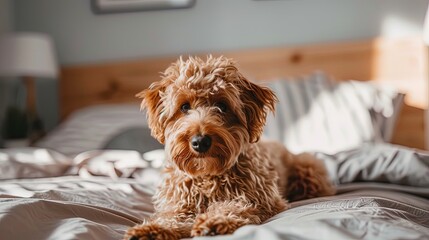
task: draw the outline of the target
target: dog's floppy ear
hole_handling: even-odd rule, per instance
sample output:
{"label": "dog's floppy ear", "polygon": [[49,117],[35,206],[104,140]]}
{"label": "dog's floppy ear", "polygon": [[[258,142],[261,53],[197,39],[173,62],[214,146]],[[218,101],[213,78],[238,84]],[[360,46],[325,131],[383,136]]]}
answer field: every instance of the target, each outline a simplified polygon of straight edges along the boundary
{"label": "dog's floppy ear", "polygon": [[242,76],[240,76],[241,95],[241,99],[243,103],[244,112],[246,116],[247,126],[248,132],[250,137],[249,142],[253,143],[258,141],[263,131],[268,113],[270,111],[274,112],[276,102],[278,101],[276,96],[274,92],[270,89],[251,82]]}
{"label": "dog's floppy ear", "polygon": [[147,115],[148,124],[151,130],[151,135],[155,138],[161,143],[164,144],[165,140],[163,122],[161,118],[161,113],[163,110],[160,93],[165,91],[165,87],[160,80],[159,82],[155,82],[151,84],[149,88],[144,90],[135,96],[143,99],[141,105],[141,110],[146,109]]}

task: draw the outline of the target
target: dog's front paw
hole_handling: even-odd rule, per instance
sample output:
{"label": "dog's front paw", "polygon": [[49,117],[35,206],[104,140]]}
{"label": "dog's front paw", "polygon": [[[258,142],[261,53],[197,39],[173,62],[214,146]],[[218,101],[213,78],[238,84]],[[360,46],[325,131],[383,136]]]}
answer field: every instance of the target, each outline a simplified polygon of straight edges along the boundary
{"label": "dog's front paw", "polygon": [[168,229],[164,228],[159,225],[155,224],[144,224],[142,225],[137,225],[129,229],[126,233],[124,237],[124,240],[174,240],[179,239],[179,236],[178,236],[172,231]]}
{"label": "dog's front paw", "polygon": [[220,235],[231,234],[238,228],[244,224],[239,222],[235,219],[229,218],[225,216],[220,216],[208,217],[207,214],[202,214],[196,217],[191,233],[191,236],[209,236]]}

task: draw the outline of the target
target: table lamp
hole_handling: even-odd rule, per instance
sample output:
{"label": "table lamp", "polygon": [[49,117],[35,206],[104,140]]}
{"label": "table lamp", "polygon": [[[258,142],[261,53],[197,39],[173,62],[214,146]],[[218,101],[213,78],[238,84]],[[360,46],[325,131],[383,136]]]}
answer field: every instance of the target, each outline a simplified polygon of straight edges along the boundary
{"label": "table lamp", "polygon": [[35,78],[40,77],[55,80],[58,75],[58,69],[53,42],[48,35],[40,33],[25,33],[16,32],[2,35],[0,38],[0,77],[17,77],[21,78],[26,88],[26,105],[27,117],[29,121],[29,141],[35,140],[32,131],[33,122],[38,118],[36,104]]}

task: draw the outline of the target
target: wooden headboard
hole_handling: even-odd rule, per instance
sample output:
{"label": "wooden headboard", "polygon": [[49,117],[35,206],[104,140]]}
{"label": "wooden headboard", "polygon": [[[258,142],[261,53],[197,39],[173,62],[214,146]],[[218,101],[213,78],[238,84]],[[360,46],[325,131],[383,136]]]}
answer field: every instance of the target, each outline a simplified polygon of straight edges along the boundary
{"label": "wooden headboard", "polygon": [[[311,73],[316,70],[322,70],[339,80],[346,80],[350,79],[366,81],[371,80],[390,84],[398,88],[406,94],[405,103],[399,118],[393,138],[393,143],[425,149],[425,119],[424,111],[428,106],[427,52],[420,37],[402,39],[375,39],[351,42],[254,49],[213,53],[214,56],[223,55],[233,58],[238,62],[240,70],[250,79],[257,81],[267,81],[284,77],[300,76]],[[91,105],[113,103],[136,102],[135,94],[144,89],[152,82],[160,79],[159,74],[172,62],[176,60],[178,56],[172,56],[147,59],[131,60],[75,66],[64,66],[61,71],[60,92],[60,106],[61,120],[76,110]],[[206,53],[196,54],[205,57]]]}

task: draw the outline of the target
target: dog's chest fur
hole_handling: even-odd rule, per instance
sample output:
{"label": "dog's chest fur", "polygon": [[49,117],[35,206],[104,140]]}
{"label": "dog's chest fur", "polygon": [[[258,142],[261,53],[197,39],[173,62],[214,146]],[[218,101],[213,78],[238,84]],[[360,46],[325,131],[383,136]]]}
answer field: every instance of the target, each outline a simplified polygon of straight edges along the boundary
{"label": "dog's chest fur", "polygon": [[180,172],[176,175],[169,175],[165,180],[165,185],[159,190],[159,194],[164,196],[164,200],[160,203],[191,210],[197,213],[200,212],[204,212],[205,210],[211,202],[223,201],[230,200],[239,195],[245,195],[243,189],[240,190],[239,184],[236,181],[238,178],[229,174],[225,174],[218,176],[190,177]]}
{"label": "dog's chest fur", "polygon": [[196,192],[193,194],[198,195],[203,194],[205,198],[211,199],[210,198],[217,194],[214,192],[218,189],[224,188],[226,182],[223,176],[220,177],[214,176],[210,177],[199,178],[190,180],[194,182],[190,190]]}
{"label": "dog's chest fur", "polygon": [[251,148],[248,151],[252,158],[245,154],[240,156],[235,166],[228,170],[223,174],[214,176],[192,177],[172,166],[166,167],[166,175],[161,187],[155,197],[155,202],[156,208],[164,208],[167,206],[177,209],[187,209],[195,213],[204,212],[210,203],[216,202],[229,201],[235,199],[245,199],[248,203],[258,205],[267,205],[273,198],[266,193],[271,192],[278,193],[277,185],[278,175],[274,168],[268,161],[266,156],[261,156],[255,149]]}

